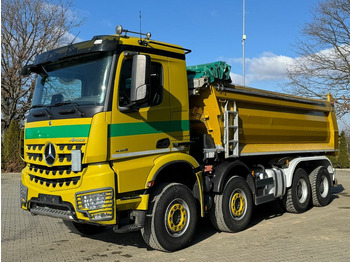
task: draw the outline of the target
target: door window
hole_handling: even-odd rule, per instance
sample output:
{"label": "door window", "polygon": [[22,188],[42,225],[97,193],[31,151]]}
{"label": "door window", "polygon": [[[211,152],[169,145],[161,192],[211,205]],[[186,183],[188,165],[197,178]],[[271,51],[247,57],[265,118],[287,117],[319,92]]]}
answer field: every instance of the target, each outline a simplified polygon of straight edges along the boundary
{"label": "door window", "polygon": [[[155,106],[161,104],[163,97],[163,68],[161,64],[156,62],[151,62],[151,82],[150,80],[151,88],[150,87],[151,92],[148,101],[141,105],[141,107],[148,107]],[[130,104],[130,93],[132,70],[132,59],[128,59],[124,61],[121,69],[119,85],[119,106],[124,107]]]}

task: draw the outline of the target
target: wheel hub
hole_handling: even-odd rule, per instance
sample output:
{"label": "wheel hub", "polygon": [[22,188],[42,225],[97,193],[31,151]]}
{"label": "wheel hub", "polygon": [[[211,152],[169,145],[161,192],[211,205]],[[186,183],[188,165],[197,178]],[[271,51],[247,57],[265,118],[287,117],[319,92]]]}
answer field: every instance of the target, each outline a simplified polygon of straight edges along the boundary
{"label": "wheel hub", "polygon": [[322,176],[320,181],[319,190],[320,194],[323,198],[327,196],[329,189],[329,184],[327,178],[328,177]]}
{"label": "wheel hub", "polygon": [[187,224],[188,216],[186,208],[181,204],[179,203],[174,203],[168,207],[167,218],[167,227],[171,234],[172,233],[179,233]]}
{"label": "wheel hub", "polygon": [[233,196],[231,200],[231,211],[234,217],[239,217],[243,215],[245,208],[245,199],[241,193],[237,192],[233,195]]}
{"label": "wheel hub", "polygon": [[298,200],[300,203],[304,203],[306,201],[308,192],[307,191],[307,183],[302,179],[298,181],[297,188],[297,196]]}

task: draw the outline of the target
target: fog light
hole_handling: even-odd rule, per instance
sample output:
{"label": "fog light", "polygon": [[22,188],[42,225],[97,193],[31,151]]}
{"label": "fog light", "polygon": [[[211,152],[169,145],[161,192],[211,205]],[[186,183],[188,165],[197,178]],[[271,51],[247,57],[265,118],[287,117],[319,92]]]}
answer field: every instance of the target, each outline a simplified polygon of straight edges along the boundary
{"label": "fog light", "polygon": [[97,213],[99,214],[92,215],[93,219],[98,220],[103,220],[112,218],[112,214],[110,213]]}

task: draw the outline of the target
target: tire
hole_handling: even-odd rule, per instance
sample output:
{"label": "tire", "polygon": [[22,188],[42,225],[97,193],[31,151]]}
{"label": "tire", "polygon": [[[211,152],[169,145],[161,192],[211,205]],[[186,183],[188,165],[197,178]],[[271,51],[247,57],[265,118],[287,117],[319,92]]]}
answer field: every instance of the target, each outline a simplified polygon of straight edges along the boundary
{"label": "tire", "polygon": [[78,234],[89,236],[89,235],[93,235],[101,233],[105,230],[106,227],[104,226],[100,226],[88,224],[79,223],[72,221],[63,220],[63,222],[66,226],[67,228],[71,230],[71,232]]}
{"label": "tire", "polygon": [[288,188],[286,194],[283,199],[286,210],[291,213],[300,213],[305,212],[308,208],[310,203],[311,193],[311,189],[310,185],[309,178],[305,170],[299,167],[294,173],[292,184],[291,188]]}
{"label": "tire", "polygon": [[214,227],[220,231],[227,232],[237,232],[242,230],[246,228],[251,220],[253,204],[251,191],[246,181],[241,177],[235,176],[230,178],[226,184],[222,193],[214,196],[213,206],[209,212],[210,218]]}
{"label": "tire", "polygon": [[328,171],[325,167],[321,166],[320,166],[313,170],[309,176],[311,186],[312,196],[312,202],[314,206],[320,207],[325,206],[329,203],[331,196],[331,180],[330,175]]}
{"label": "tire", "polygon": [[146,215],[144,227],[141,229],[141,233],[144,240],[151,248],[163,251],[175,251],[186,247],[192,239],[197,225],[197,209],[195,200],[190,190],[184,185],[176,183],[171,183],[169,184],[163,184],[153,193],[151,197],[148,214]]}

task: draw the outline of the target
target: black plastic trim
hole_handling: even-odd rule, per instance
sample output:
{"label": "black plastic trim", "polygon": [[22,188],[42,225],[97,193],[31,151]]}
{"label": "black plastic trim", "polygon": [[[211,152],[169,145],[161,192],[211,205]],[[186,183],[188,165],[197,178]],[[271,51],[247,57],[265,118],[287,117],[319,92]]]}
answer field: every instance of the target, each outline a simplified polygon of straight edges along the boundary
{"label": "black plastic trim", "polygon": [[[92,117],[96,114],[102,112],[103,112],[104,105],[99,106],[91,105],[85,105],[79,106],[79,110],[84,113],[84,117],[82,117],[80,113],[75,110],[73,113],[73,108],[70,104],[58,107],[52,107],[48,106],[48,111],[49,109],[52,116],[50,116],[45,113],[45,109],[41,107],[37,108],[32,108],[29,112],[28,116],[27,117],[27,122],[34,122],[48,120],[61,119],[65,119],[70,118],[68,119],[77,118],[87,118]],[[64,111],[64,110],[72,109],[72,112],[69,112],[69,117]]]}
{"label": "black plastic trim", "polygon": [[[95,36],[90,40],[78,43],[65,46],[45,52],[36,56],[35,60],[33,64],[35,66],[48,63],[57,61],[61,59],[65,59],[69,57],[88,54],[88,53],[101,52],[112,52],[116,50],[119,44],[119,37],[115,36],[101,35],[103,36]],[[101,44],[95,44],[96,40],[102,40]]]}
{"label": "black plastic trim", "polygon": [[113,97],[115,86],[114,87],[118,62],[119,58],[119,54],[115,53],[114,52],[112,60],[112,64],[108,84],[107,93],[106,93],[104,109],[103,111],[107,112],[112,110],[113,102]]}
{"label": "black plastic trim", "polygon": [[226,178],[233,168],[239,166],[239,167],[243,167],[247,172],[247,174],[250,174],[251,172],[248,166],[242,162],[240,161],[235,161],[233,162],[227,161],[222,163],[215,167],[214,171],[214,175],[212,180],[213,184],[213,192],[220,193],[222,192]]}
{"label": "black plastic trim", "polygon": [[132,51],[145,53],[157,55],[174,58],[176,59],[185,60],[185,54],[182,54],[174,52],[157,49],[150,48],[148,47],[139,46],[125,45],[119,45],[118,48],[118,50],[120,53],[124,51]]}

